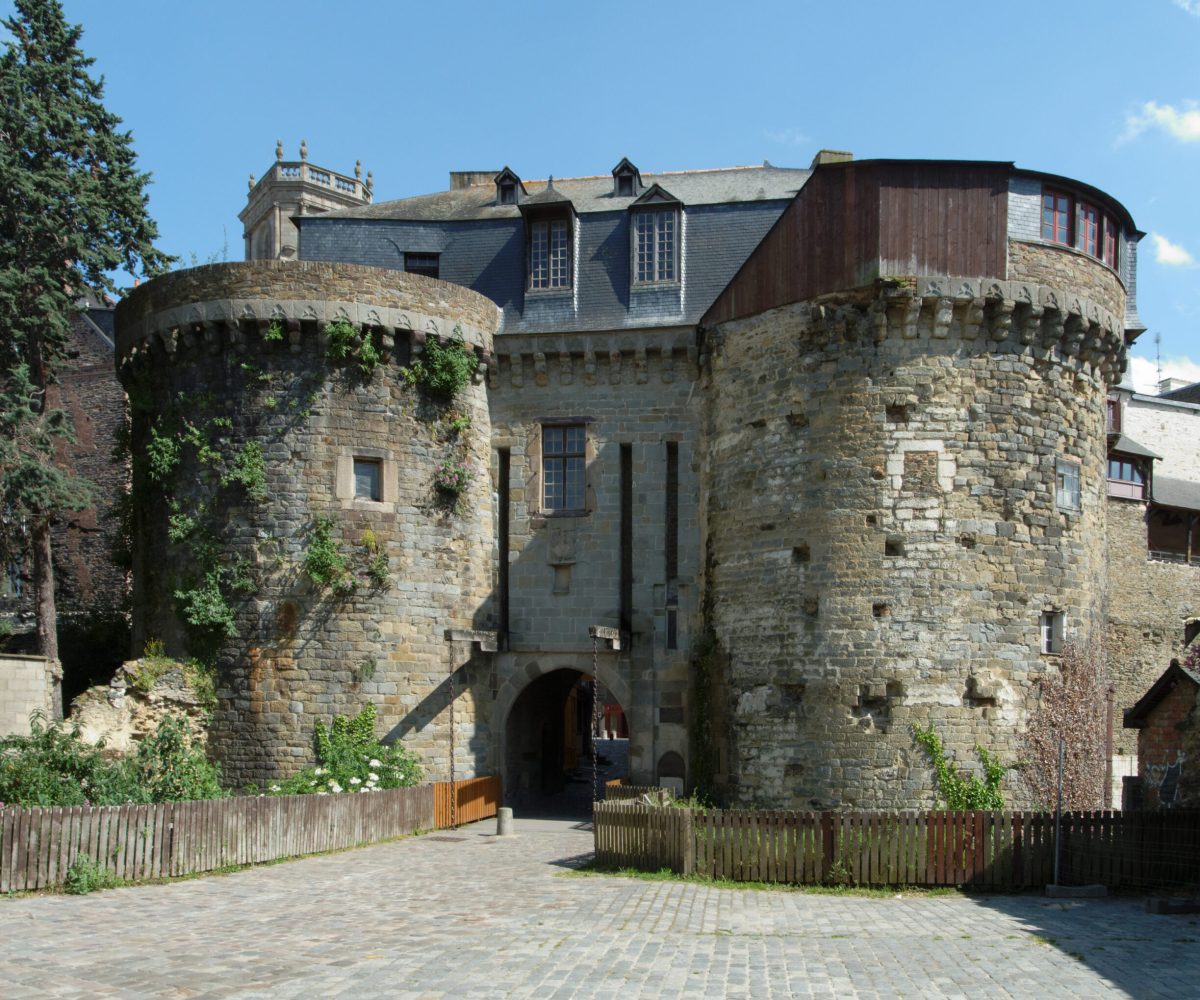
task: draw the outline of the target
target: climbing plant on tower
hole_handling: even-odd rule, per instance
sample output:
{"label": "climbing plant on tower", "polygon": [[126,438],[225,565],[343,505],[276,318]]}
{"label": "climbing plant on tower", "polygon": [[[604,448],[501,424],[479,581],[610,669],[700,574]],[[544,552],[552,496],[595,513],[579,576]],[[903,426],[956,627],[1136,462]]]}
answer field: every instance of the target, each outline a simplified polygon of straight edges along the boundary
{"label": "climbing plant on tower", "polygon": [[158,232],[146,209],[148,174],[138,171],[131,136],[103,105],[103,81],[90,76],[91,61],[80,48],[81,26],[67,24],[58,0],[14,0],[15,15],[3,22],[9,36],[0,59],[0,287],[0,509],[8,529],[0,537],[8,558],[32,557],[40,649],[50,660],[58,660],[51,525],[62,513],[88,504],[87,487],[54,461],[57,447],[73,438],[69,415],[56,404],[56,378],[70,350],[71,319],[85,293],[116,292],[113,272],[150,276],[165,270],[171,259],[153,247]]}

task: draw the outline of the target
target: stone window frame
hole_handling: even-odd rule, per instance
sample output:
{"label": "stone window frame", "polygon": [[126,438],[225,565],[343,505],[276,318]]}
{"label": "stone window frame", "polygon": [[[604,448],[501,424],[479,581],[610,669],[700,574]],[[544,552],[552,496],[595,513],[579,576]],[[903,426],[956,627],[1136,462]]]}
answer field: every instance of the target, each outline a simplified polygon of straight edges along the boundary
{"label": "stone window frame", "polygon": [[1055,506],[1058,511],[1066,513],[1079,513],[1082,508],[1082,469],[1080,461],[1064,456],[1057,456],[1055,463]]}
{"label": "stone window frame", "polygon": [[[534,434],[530,443],[530,459],[536,478],[537,516],[544,518],[585,517],[592,513],[590,481],[590,471],[595,458],[594,418],[583,416],[566,417],[546,417],[537,419]],[[546,428],[563,428],[582,426],[584,434],[582,499],[583,507],[547,508],[545,493],[545,457],[543,445]]]}
{"label": "stone window frame", "polygon": [[[343,508],[353,508],[384,511],[392,511],[397,500],[398,486],[398,469],[392,450],[362,446],[344,446],[340,450],[336,460],[334,493]],[[367,461],[378,462],[380,467],[379,485],[381,497],[377,500],[356,495],[356,481],[354,467],[355,461]]]}
{"label": "stone window frame", "polygon": [[1039,618],[1039,648],[1042,656],[1061,656],[1065,642],[1065,614],[1061,609],[1049,608],[1042,611]]}

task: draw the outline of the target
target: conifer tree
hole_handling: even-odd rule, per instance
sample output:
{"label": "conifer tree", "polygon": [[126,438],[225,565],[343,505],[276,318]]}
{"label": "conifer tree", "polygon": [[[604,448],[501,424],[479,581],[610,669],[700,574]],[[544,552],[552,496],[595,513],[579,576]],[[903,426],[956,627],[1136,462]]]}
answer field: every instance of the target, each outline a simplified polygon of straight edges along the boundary
{"label": "conifer tree", "polygon": [[27,554],[10,550],[24,541],[31,548],[40,650],[49,660],[58,660],[51,526],[58,513],[88,505],[86,485],[55,464],[56,450],[73,436],[68,415],[53,404],[56,375],[69,351],[71,319],[85,290],[115,292],[112,271],[149,275],[162,271],[171,260],[152,246],[158,231],[147,213],[147,174],[137,171],[130,133],[120,130],[121,121],[102,106],[103,82],[88,75],[92,62],[79,47],[82,27],[67,24],[59,0],[14,0],[15,15],[3,22],[11,36],[0,59],[0,520],[7,527],[0,539],[9,559]]}

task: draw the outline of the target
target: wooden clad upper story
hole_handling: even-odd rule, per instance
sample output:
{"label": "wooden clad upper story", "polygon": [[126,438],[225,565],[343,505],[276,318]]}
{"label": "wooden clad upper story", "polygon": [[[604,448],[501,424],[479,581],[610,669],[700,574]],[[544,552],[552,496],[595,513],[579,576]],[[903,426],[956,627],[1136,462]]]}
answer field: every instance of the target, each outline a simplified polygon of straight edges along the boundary
{"label": "wooden clad upper story", "polygon": [[[711,326],[826,293],[868,286],[878,279],[935,274],[1001,278],[1036,277],[1014,273],[1010,245],[1018,242],[1065,252],[1108,273],[1115,282],[1124,283],[1138,234],[1124,208],[1097,190],[1065,179],[1016,169],[1010,162],[867,160],[820,163],[779,219],[700,321]],[[1042,191],[1078,191],[1080,208],[1098,203],[1100,216],[1118,230],[1124,253],[1110,264],[1097,253],[1083,254],[1074,244],[1074,227],[1068,245],[1046,237],[1041,213]]]}

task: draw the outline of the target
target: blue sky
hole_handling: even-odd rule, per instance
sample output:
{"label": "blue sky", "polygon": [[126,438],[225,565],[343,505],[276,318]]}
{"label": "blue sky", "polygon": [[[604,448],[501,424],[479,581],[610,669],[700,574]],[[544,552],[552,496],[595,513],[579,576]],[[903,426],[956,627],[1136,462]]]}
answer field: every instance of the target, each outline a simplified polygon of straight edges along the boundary
{"label": "blue sky", "polygon": [[277,137],[291,159],[305,137],[312,162],[348,173],[357,158],[374,173],[377,201],[444,189],[449,170],[512,168],[526,178],[604,174],[624,155],[646,172],[762,162],[805,167],[819,148],[847,149],[857,156],[1004,160],[1092,183],[1123,202],[1146,235],[1139,260],[1139,312],[1149,329],[1135,350],[1135,376],[1153,381],[1157,333],[1166,374],[1200,378],[1200,0],[1018,0],[989,4],[937,0],[817,2],[605,4],[376,2],[64,0],[67,18],[84,25],[83,47],[106,79],[106,102],[133,132],[142,167],[154,173],[151,202],[165,250],[184,258],[243,257],[239,222],[249,176],[270,166]]}

